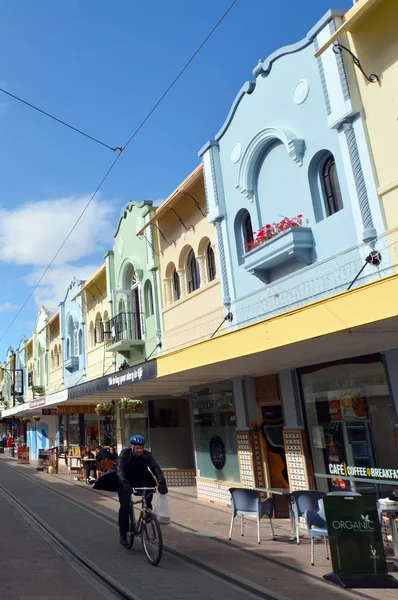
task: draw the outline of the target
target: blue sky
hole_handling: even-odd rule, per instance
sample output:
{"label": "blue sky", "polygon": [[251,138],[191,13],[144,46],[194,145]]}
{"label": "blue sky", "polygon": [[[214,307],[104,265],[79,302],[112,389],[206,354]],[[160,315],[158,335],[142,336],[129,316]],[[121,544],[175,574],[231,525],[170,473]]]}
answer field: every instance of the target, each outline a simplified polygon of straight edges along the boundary
{"label": "blue sky", "polygon": [[[231,0],[117,0],[36,0],[2,0],[0,14],[0,86],[113,146],[123,145],[148,111],[230,4]],[[239,89],[251,76],[256,63],[281,46],[299,41],[329,8],[349,8],[353,0],[341,0],[334,6],[327,0],[287,0],[277,3],[260,0],[238,0],[232,11],[159,108],[125,152],[65,250],[0,345],[0,361],[10,344],[16,346],[23,334],[29,337],[34,326],[38,308],[44,302],[52,311],[64,295],[68,281],[74,276],[84,278],[102,263],[104,252],[112,247],[112,236],[122,207],[129,200],[152,199],[158,202],[168,196],[198,163],[197,152],[220,128]],[[114,154],[0,93],[0,338],[114,158]]]}

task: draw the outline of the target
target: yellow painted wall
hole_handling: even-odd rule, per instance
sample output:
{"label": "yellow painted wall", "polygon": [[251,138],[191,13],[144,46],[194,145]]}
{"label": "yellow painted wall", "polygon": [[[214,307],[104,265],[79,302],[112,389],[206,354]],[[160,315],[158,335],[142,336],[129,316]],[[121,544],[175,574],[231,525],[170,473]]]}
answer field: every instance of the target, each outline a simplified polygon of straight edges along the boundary
{"label": "yellow painted wall", "polygon": [[273,349],[375,322],[397,316],[398,274],[383,279],[294,310],[258,323],[172,353],[157,358],[157,369],[158,377],[166,376],[192,369]]}
{"label": "yellow painted wall", "polygon": [[111,311],[110,306],[106,299],[107,295],[106,288],[106,272],[104,268],[100,275],[96,278],[94,283],[89,283],[82,293],[83,301],[84,318],[86,323],[87,374],[87,379],[89,380],[101,377],[112,369],[113,354],[105,351],[108,341],[100,342],[97,335],[98,342],[95,345],[94,336],[94,331],[97,315],[100,315],[106,329],[106,323],[111,316]]}
{"label": "yellow painted wall", "polygon": [[55,393],[63,388],[62,381],[62,344],[60,336],[60,329],[59,312],[53,321],[47,326],[49,345],[49,375],[48,394]]}
{"label": "yellow painted wall", "polygon": [[[382,200],[385,214],[387,230],[398,226],[398,161],[397,157],[398,121],[398,5],[397,0],[383,0],[351,29],[348,35],[352,51],[359,59],[366,74],[375,73],[380,77],[381,85],[369,83],[357,68],[355,71],[364,107],[364,115],[373,152],[378,182],[378,190]],[[346,60],[351,60],[347,55]]]}
{"label": "yellow painted wall", "polygon": [[[158,226],[164,234],[170,245],[158,234],[158,241],[160,249],[160,274],[162,293],[163,320],[164,324],[163,350],[170,350],[182,347],[209,337],[217,327],[224,316],[219,278],[214,226],[202,215],[192,199],[181,194],[178,201],[173,207],[189,230],[185,229],[171,210],[159,217]],[[186,260],[192,247],[199,262],[201,283],[199,290],[187,294],[186,271]],[[200,178],[186,190],[199,202],[202,211],[206,214],[206,205],[204,184],[202,172],[200,172]],[[209,240],[215,253],[216,277],[213,281],[209,281],[206,257],[206,249]],[[180,277],[181,299],[176,301],[172,291],[172,279],[173,265],[179,270]]]}

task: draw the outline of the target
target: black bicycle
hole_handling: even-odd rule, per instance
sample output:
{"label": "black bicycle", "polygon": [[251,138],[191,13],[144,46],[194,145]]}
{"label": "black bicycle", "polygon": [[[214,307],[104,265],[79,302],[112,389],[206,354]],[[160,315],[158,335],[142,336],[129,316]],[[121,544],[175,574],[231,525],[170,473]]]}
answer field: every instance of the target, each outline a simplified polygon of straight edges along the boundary
{"label": "black bicycle", "polygon": [[[135,501],[131,497],[130,504],[130,511],[129,509],[130,519],[129,531],[127,534],[127,548],[131,549],[134,543],[135,537],[141,536],[142,546],[148,561],[154,566],[158,565],[161,559],[163,550],[163,541],[161,529],[157,517],[147,505],[146,495],[146,491],[155,492],[157,487],[144,487],[142,488],[133,488],[133,494],[137,493],[142,496],[139,500]],[[134,506],[140,504],[138,520],[136,517]]]}

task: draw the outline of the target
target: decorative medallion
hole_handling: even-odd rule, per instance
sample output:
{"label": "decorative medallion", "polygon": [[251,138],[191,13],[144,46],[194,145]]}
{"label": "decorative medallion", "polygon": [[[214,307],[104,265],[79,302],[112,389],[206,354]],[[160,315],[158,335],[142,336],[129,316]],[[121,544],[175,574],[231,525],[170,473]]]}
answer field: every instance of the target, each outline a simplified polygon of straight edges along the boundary
{"label": "decorative medallion", "polygon": [[235,163],[239,162],[240,158],[241,158],[242,150],[240,143],[235,143],[232,148],[231,154],[230,156],[231,162]]}
{"label": "decorative medallion", "polygon": [[293,93],[293,100],[295,103],[299,105],[305,102],[309,94],[309,86],[308,81],[303,79],[298,82],[295,87]]}
{"label": "decorative medallion", "polygon": [[213,464],[216,469],[220,470],[224,467],[226,460],[225,446],[222,440],[219,435],[215,435],[211,438],[209,447],[210,457]]}

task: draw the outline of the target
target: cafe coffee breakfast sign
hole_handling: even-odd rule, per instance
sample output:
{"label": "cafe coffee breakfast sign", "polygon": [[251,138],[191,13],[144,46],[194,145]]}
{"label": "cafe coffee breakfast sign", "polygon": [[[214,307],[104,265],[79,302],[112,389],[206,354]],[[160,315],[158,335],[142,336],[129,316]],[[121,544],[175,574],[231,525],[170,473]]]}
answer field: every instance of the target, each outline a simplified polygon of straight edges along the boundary
{"label": "cafe coffee breakfast sign", "polygon": [[343,477],[351,477],[368,478],[392,480],[398,480],[398,469],[377,468],[369,467],[348,466],[345,462],[340,463],[329,463],[328,467],[330,475],[339,475]]}

